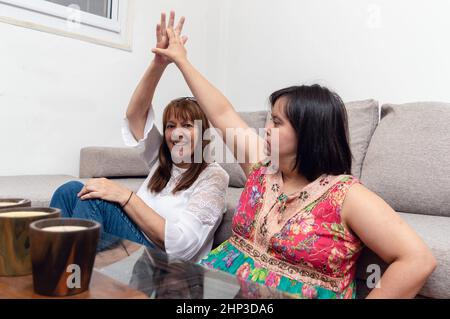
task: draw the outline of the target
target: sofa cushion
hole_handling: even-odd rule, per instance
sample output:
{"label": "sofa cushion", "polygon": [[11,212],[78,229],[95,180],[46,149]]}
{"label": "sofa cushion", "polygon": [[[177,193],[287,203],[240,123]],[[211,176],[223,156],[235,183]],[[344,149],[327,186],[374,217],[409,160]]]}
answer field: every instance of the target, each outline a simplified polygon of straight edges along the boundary
{"label": "sofa cushion", "polygon": [[433,215],[450,216],[450,132],[449,128],[450,118],[450,104],[428,102],[397,105],[388,104],[382,106],[382,119],[373,136],[363,166],[361,179],[364,184],[383,198],[397,211]]}
{"label": "sofa cushion", "polygon": [[377,101],[373,100],[364,100],[362,101],[358,101],[348,102],[345,104],[348,116],[349,128],[349,141],[353,157],[352,166],[352,174],[356,177],[360,178],[362,165],[364,159],[371,139],[379,121],[379,106]]}
{"label": "sofa cushion", "polygon": [[102,177],[127,177],[132,176],[147,177],[149,172],[148,166],[142,158],[138,150],[134,148],[102,147],[87,147],[80,150],[80,169],[79,174],[81,178]]}
{"label": "sofa cushion", "polygon": [[[446,217],[424,215],[404,213],[399,213],[404,220],[413,228],[429,247],[437,261],[437,267],[420,292],[420,295],[433,298],[450,298],[450,278],[448,274],[450,271],[450,219]],[[385,263],[371,251],[365,248],[358,262],[357,277],[359,279],[358,296],[363,297],[370,291],[365,284],[367,276],[366,270],[368,265],[373,264],[380,265],[383,272],[388,267]]]}
{"label": "sofa cushion", "polygon": [[[235,159],[232,163],[224,163],[221,161],[217,162],[226,170],[230,177],[229,186],[234,187],[244,187],[246,181],[246,177],[242,169]],[[266,123],[268,113],[265,111],[259,111],[255,112],[240,112],[239,114],[248,125],[252,128],[256,129],[259,134],[259,128],[264,128]],[[229,153],[225,158],[233,158],[233,156],[228,149],[221,140],[218,140],[214,147],[217,148],[222,148],[223,154]]]}
{"label": "sofa cushion", "polygon": [[77,178],[69,175],[25,175],[21,176],[10,176],[0,177],[0,196],[3,198],[25,198],[31,200],[33,207],[48,207],[52,196],[58,187],[67,182],[73,180],[77,180]]}
{"label": "sofa cushion", "polygon": [[244,188],[240,188],[228,187],[226,197],[227,210],[224,215],[221,223],[216,231],[213,246],[214,249],[216,247],[226,240],[231,236],[231,223],[241,194]]}

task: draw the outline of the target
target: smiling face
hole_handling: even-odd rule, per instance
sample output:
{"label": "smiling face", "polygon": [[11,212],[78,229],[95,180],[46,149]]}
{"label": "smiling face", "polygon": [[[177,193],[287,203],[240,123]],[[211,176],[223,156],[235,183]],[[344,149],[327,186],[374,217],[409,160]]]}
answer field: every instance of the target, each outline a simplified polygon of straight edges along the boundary
{"label": "smiling face", "polygon": [[188,160],[192,157],[196,144],[196,138],[198,134],[198,129],[194,125],[194,121],[185,119],[177,118],[172,115],[165,126],[165,140],[168,147],[172,155],[179,157],[180,161],[173,160],[176,162],[180,162],[185,163],[190,161]]}
{"label": "smiling face", "polygon": [[[286,107],[288,101],[286,97],[280,97],[275,103],[272,109],[269,120],[266,126],[266,135],[265,139],[266,145],[266,152],[270,155],[273,149],[278,148],[278,153],[281,161],[289,160],[294,166],[297,152],[298,144],[295,128],[294,128],[286,115]],[[277,129],[278,139],[276,136],[274,129]]]}
{"label": "smiling face", "polygon": [[[202,136],[203,131],[208,128],[207,120],[197,104],[193,101],[189,99],[179,99],[171,102],[166,108],[163,116],[164,134],[165,142],[171,154],[173,163],[178,166],[184,168],[189,167],[192,162],[193,155],[198,143],[198,138]],[[202,123],[200,128],[199,123]]]}

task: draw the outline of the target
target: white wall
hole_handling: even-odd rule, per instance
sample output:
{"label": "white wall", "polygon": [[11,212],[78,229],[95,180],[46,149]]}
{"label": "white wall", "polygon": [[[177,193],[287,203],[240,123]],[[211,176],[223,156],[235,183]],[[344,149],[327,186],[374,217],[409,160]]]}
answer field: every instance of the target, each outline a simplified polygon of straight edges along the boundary
{"label": "white wall", "polygon": [[[216,59],[211,60],[211,56],[217,55],[216,48],[217,40],[210,36],[216,36],[219,25],[217,4],[207,0],[184,1],[138,0],[135,16],[134,27],[133,53],[16,26],[0,23],[0,140],[0,175],[37,174],[63,174],[78,175],[80,148],[87,146],[123,146],[120,129],[121,121],[132,93],[153,55],[150,51],[155,42],[155,27],[161,11],[173,9],[189,17],[185,30],[187,34],[195,35],[189,41],[192,59],[212,80],[219,79]],[[175,68],[171,67],[165,75],[155,98],[155,110],[161,110],[172,98],[190,93]]]}
{"label": "white wall", "polygon": [[450,1],[446,0],[283,0],[276,1],[263,0],[229,0],[229,14],[227,34],[229,48],[226,63],[226,94],[235,104],[247,109],[259,109],[267,106],[267,97],[275,90],[289,85],[318,82],[334,89],[347,101],[357,99],[375,98],[382,102],[403,102],[421,100],[431,100],[450,101],[450,20],[448,15],[450,11]]}
{"label": "white wall", "polygon": [[[267,107],[267,96],[276,89],[293,84],[320,82],[336,90],[346,101],[373,97],[381,102],[403,102],[419,100],[433,100],[450,101],[450,44],[449,40],[450,20],[447,16],[450,11],[450,0],[277,0],[169,0],[138,0],[132,53],[0,23],[0,137],[0,175],[33,174],[78,174],[79,150],[86,146],[122,146],[120,123],[133,90],[151,58],[150,48],[154,45],[154,26],[161,10],[175,9],[188,17],[186,32],[190,37],[188,48],[191,59],[216,85],[222,89],[239,110],[257,110]],[[155,99],[158,126],[161,118],[161,110],[170,99],[190,93],[173,66],[163,79]]]}

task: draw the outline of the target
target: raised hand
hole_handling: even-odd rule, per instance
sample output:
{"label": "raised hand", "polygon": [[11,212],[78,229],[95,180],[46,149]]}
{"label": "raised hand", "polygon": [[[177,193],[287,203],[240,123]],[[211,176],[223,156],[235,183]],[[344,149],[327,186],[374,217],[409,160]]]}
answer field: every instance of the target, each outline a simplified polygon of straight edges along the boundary
{"label": "raised hand", "polygon": [[[179,35],[181,34],[184,25],[185,19],[184,17],[181,17],[176,27],[174,29],[175,21],[175,12],[171,10],[168,25],[166,25],[166,14],[164,13],[161,14],[161,20],[159,24],[157,24],[156,31],[156,40],[157,38],[156,48],[161,49],[167,49],[169,45],[169,39],[168,30],[175,32]],[[157,54],[154,51],[155,55],[154,62],[158,65],[162,66],[166,66],[173,61],[165,55]],[[187,37],[183,36],[182,38],[183,44],[187,42]]]}
{"label": "raised hand", "polygon": [[[170,21],[174,21],[174,12],[171,12],[171,18],[169,21],[169,24],[165,30],[166,36],[165,42],[166,40],[169,43],[164,43],[165,46],[157,47],[151,50],[156,56],[154,57],[159,57],[168,63],[174,62],[176,63],[181,60],[186,58],[187,52],[184,46],[187,41],[187,36],[181,36],[181,32],[183,27],[184,21],[184,17],[181,18],[179,23],[175,29]],[[161,26],[161,30],[163,29]],[[172,18],[173,13],[173,20]]]}

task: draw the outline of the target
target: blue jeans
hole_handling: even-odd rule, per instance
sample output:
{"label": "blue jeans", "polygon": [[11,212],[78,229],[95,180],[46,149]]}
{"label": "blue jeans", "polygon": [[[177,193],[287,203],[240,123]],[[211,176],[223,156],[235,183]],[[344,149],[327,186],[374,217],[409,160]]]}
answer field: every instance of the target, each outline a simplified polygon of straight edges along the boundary
{"label": "blue jeans", "polygon": [[74,218],[94,220],[100,223],[102,227],[101,240],[98,249],[102,250],[118,240],[109,235],[111,235],[132,241],[153,248],[156,246],[144,236],[139,228],[126,214],[118,204],[100,199],[80,200],[77,195],[84,186],[81,182],[75,181],[71,181],[59,187],[53,195],[50,203],[50,207],[61,209],[61,215],[65,218]]}

